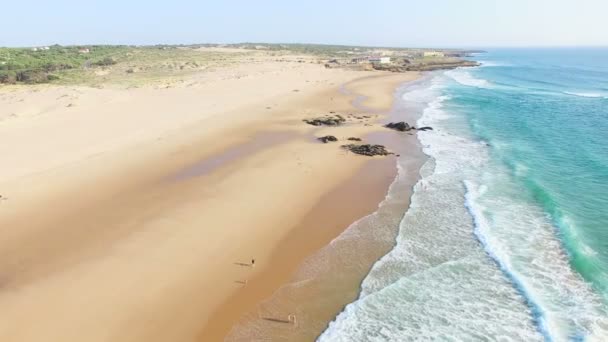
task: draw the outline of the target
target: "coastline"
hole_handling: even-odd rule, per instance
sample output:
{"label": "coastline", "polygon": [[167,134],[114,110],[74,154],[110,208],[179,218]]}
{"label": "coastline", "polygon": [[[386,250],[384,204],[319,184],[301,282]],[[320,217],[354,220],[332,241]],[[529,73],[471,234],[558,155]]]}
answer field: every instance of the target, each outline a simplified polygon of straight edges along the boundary
{"label": "coastline", "polygon": [[[0,179],[4,196],[0,221],[0,252],[3,256],[0,319],[11,324],[0,328],[0,336],[8,339],[37,340],[42,336],[68,341],[86,338],[92,341],[116,338],[127,341],[180,339],[193,340],[200,332],[200,327],[224,301],[241,288],[234,281],[255,278],[276,249],[324,196],[373,163],[387,164],[380,158],[369,159],[344,152],[338,144],[326,145],[314,141],[314,137],[335,131],[331,128],[311,128],[300,120],[328,112],[349,113],[352,97],[338,92],[337,85],[370,75],[364,72],[327,71],[318,66],[282,63],[280,73],[272,63],[257,73],[246,68],[237,70],[249,76],[225,78],[220,70],[219,80],[182,88],[125,90],[52,87],[31,91],[26,88],[2,94],[3,108],[2,138],[11,167],[3,169]],[[386,95],[386,85],[398,84],[418,74],[377,74],[378,90],[368,98],[392,100],[392,90]],[[340,139],[385,129],[353,123],[340,128]],[[246,91],[256,84],[264,84],[264,98],[254,91],[233,102],[232,94]],[[347,221],[365,214],[377,204],[370,200],[363,209],[348,211]],[[260,133],[282,137],[248,149]],[[389,184],[388,178],[380,175],[368,189],[381,189]],[[257,259],[254,273],[233,263]],[[18,100],[22,96],[50,106],[32,110],[30,103]],[[316,240],[309,248],[331,241],[331,233]],[[35,332],[26,328],[31,320],[44,323]],[[190,175],[186,170],[203,163],[203,170]],[[63,92],[78,105],[66,107]],[[199,94],[216,92],[205,100]],[[136,129],[145,121],[145,129]],[[186,171],[187,177],[175,177]],[[38,138],[29,139],[33,131]]]}
{"label": "coastline", "polygon": [[[336,230],[337,235],[323,246],[296,263],[296,268],[275,292],[251,308],[247,314],[239,318],[237,325],[232,327],[226,341],[269,340],[307,341],[317,338],[344,307],[358,297],[361,283],[374,263],[393,248],[401,217],[409,206],[413,188],[420,178],[418,171],[427,159],[416,137],[387,131],[378,131],[368,134],[367,139],[372,142],[386,145],[399,155],[399,160],[393,159],[388,167],[369,165],[342,185],[342,189],[354,188],[359,190],[363,197],[356,197],[358,201],[368,201],[373,206],[373,210],[361,211],[356,220],[347,220]],[[405,108],[400,98],[404,90],[419,77],[391,87],[395,102],[391,102],[380,122],[401,121],[416,122],[420,113],[414,114],[413,108]],[[210,321],[201,335],[201,340],[221,340],[226,327],[225,317],[229,315],[230,305],[234,305],[244,297],[234,296],[227,306],[227,310],[219,310],[219,317]],[[350,84],[343,87],[341,92],[355,96],[353,103],[356,108],[369,111],[382,104],[360,96],[370,91],[369,84],[361,83],[356,85]],[[304,230],[315,225],[327,223],[327,216],[323,214],[323,201],[319,201],[320,206],[312,211],[299,226]],[[360,179],[384,172],[383,182],[366,191],[365,185],[356,184]],[[292,240],[299,240],[298,227],[291,236]],[[340,196],[340,189],[329,194],[329,198]],[[288,251],[291,246],[289,237],[283,249]],[[352,203],[352,194],[341,199]],[[283,256],[279,247],[275,254],[277,258]],[[292,318],[297,320],[296,325],[285,322]],[[261,276],[270,276],[274,269]],[[400,174],[395,173],[398,165]],[[336,200],[330,200],[335,205]],[[354,249],[357,253],[352,255]]]}
{"label": "coastline", "polygon": [[[580,201],[557,200],[556,193],[586,193],[584,204],[591,210],[600,190],[591,189],[589,179],[565,186],[562,172],[583,161],[573,151],[587,145],[582,141],[574,148],[556,128],[537,123],[547,120],[551,124],[558,122],[554,118],[569,115],[572,108],[594,108],[602,99],[581,97],[575,100],[565,91],[576,87],[577,78],[572,79],[571,65],[558,65],[553,57],[544,59],[534,51],[523,50],[516,53],[498,53],[487,57],[487,66],[469,70],[459,69],[441,74],[407,94],[406,98],[425,106],[424,113],[416,125],[433,127],[433,132],[417,134],[429,158],[421,170],[422,178],[415,188],[412,204],[402,219],[396,246],[375,264],[361,285],[361,295],[343,310],[317,340],[322,341],[356,341],[377,338],[384,340],[410,340],[423,336],[429,339],[442,339],[450,335],[466,340],[507,336],[517,340],[540,341],[549,339],[566,340],[574,338],[600,340],[606,335],[606,307],[600,291],[579,273],[570,254],[568,236],[559,233],[564,227],[556,208],[580,205]],[[542,95],[536,87],[518,77],[524,74],[566,85],[559,92],[547,85]],[[593,227],[587,219],[594,209],[578,217],[579,228]],[[601,125],[604,121],[601,112],[589,110],[589,120]],[[520,116],[524,108],[534,116]],[[546,72],[548,65],[556,74],[549,76]],[[588,122],[576,127],[585,130],[589,127]],[[551,105],[544,102],[549,93]],[[523,126],[538,128],[520,130]],[[564,150],[564,146],[570,146],[572,151]],[[591,174],[593,170],[580,167]]]}
{"label": "coastline", "polygon": [[[382,201],[388,188],[394,177],[394,162],[389,159],[378,159],[368,162],[355,173],[324,195],[306,215],[290,229],[289,233],[274,248],[265,264],[249,282],[243,289],[229,298],[211,315],[211,319],[205,323],[204,327],[200,334],[199,341],[223,341],[230,331],[239,321],[243,315],[256,308],[259,304],[272,295],[275,291],[288,282],[303,260],[325,246],[340,234],[353,222],[375,210],[378,203]],[[345,200],[354,197],[361,198],[364,193],[366,198],[352,207],[344,204]],[[365,178],[364,184],[355,184],[360,178]],[[266,318],[288,319],[282,316],[272,317]],[[375,174],[370,177],[371,172]]]}

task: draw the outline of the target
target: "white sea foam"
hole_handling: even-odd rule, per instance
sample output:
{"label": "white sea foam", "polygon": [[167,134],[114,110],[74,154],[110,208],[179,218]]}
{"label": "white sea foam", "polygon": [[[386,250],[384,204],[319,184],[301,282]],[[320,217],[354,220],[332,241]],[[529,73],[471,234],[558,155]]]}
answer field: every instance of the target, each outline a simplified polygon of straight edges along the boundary
{"label": "white sea foam", "polygon": [[445,74],[457,82],[463,85],[472,87],[483,88],[491,88],[493,84],[484,79],[480,79],[475,77],[468,71],[464,69],[456,69],[445,72]]}
{"label": "white sea foam", "polygon": [[608,98],[608,94],[603,93],[585,92],[569,92],[567,91],[563,93],[565,94],[579,97],[594,98]]}
{"label": "white sea foam", "polygon": [[608,336],[606,313],[601,300],[583,280],[570,267],[568,258],[555,234],[555,230],[541,209],[522,200],[517,200],[517,191],[523,191],[514,184],[507,185],[509,180],[493,172],[482,175],[481,181],[496,187],[506,185],[512,190],[488,193],[486,185],[482,185],[474,181],[465,181],[467,191],[466,198],[467,207],[475,221],[475,232],[489,254],[500,266],[503,271],[508,275],[537,312],[539,325],[544,334],[554,341],[566,341],[573,337]]}
{"label": "white sea foam", "polygon": [[462,200],[464,189],[455,177],[460,169],[473,165],[479,167],[488,158],[483,152],[484,144],[467,140],[444,131],[440,123],[450,118],[442,109],[442,103],[447,97],[436,97],[429,105],[418,125],[432,125],[436,131],[418,133],[426,151],[434,157],[420,170],[423,178],[416,186],[411,205],[401,224],[396,247],[375,264],[363,283],[359,300],[347,306],[321,337],[319,341],[390,341],[420,339],[432,340],[441,339],[479,340],[506,337],[518,340],[537,341],[542,339],[534,326],[531,313],[520,296],[500,270],[489,260],[472,235],[471,221]]}
{"label": "white sea foam", "polygon": [[[417,133],[425,152],[433,158],[421,169],[422,179],[415,187],[410,208],[402,220],[395,248],[376,263],[364,281],[359,299],[347,306],[318,340],[323,341],[385,341],[418,339],[429,340],[536,340],[565,341],[576,339],[600,341],[608,335],[607,313],[601,300],[570,266],[554,228],[544,212],[522,195],[526,190],[514,183],[509,172],[490,158],[487,144],[473,140],[459,131],[465,126],[463,118],[443,110],[443,102],[450,98],[439,96],[440,86],[428,91],[434,96],[417,125],[432,126],[436,130]],[[412,97],[421,99],[428,95],[420,91]]]}

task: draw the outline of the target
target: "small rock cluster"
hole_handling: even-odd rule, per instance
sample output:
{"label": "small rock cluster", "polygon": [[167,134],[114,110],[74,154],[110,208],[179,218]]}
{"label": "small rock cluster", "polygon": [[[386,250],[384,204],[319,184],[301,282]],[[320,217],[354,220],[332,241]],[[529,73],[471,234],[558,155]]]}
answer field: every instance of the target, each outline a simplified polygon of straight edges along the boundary
{"label": "small rock cluster", "polygon": [[317,138],[320,141],[324,143],[333,142],[339,141],[338,140],[335,136],[329,135]]}
{"label": "small rock cluster", "polygon": [[[382,145],[364,144],[348,144],[340,146],[343,148],[355,154],[369,156],[385,156],[394,154],[386,149],[386,147]],[[303,121],[309,125],[318,126],[338,126],[348,121],[342,116],[331,111],[329,115],[312,119],[304,119]],[[409,131],[416,128],[404,122],[388,123],[386,127],[404,132]],[[336,142],[339,140],[334,136],[329,135],[316,138],[323,143]],[[367,120],[372,117],[366,115],[358,116],[352,114],[348,114],[349,120],[355,119],[362,120]],[[361,142],[363,139],[356,137],[350,137],[346,140]],[[429,127],[424,127],[425,129],[432,129]]]}
{"label": "small rock cluster", "polygon": [[308,124],[315,126],[338,126],[345,122],[346,120],[345,118],[339,115],[334,115],[336,116],[331,116],[312,119],[308,119],[302,120]]}
{"label": "small rock cluster", "polygon": [[342,145],[342,147],[356,154],[368,156],[386,156],[394,153],[388,151],[383,145],[375,145],[365,144],[361,145],[353,144]]}
{"label": "small rock cluster", "polygon": [[360,120],[364,120],[371,119],[372,117],[368,115],[363,115],[359,116],[354,114],[348,114],[348,117],[354,119]]}

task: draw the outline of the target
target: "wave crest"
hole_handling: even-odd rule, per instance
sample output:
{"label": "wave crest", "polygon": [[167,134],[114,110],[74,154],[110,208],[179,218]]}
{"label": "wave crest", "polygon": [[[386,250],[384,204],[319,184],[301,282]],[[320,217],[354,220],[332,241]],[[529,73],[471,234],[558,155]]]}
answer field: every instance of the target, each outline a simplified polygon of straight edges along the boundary
{"label": "wave crest", "polygon": [[470,72],[462,69],[457,69],[448,71],[444,74],[452,79],[462,85],[479,88],[492,88],[492,84],[487,80],[474,77]]}
{"label": "wave crest", "polygon": [[608,94],[597,93],[587,92],[571,92],[565,91],[564,94],[580,97],[591,98],[601,98],[608,99]]}

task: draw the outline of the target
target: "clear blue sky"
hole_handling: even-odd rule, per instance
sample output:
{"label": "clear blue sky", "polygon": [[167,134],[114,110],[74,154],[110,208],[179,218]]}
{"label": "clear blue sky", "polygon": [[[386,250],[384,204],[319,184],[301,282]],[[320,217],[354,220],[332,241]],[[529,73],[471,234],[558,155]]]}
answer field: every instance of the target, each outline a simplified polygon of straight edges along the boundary
{"label": "clear blue sky", "polygon": [[281,0],[174,0],[170,1],[110,0],[77,1],[73,0],[5,0],[0,6],[0,46],[30,46],[54,44],[136,44],[183,43],[280,42],[318,43],[385,46],[451,47],[594,45],[608,46],[608,0],[349,0]]}

